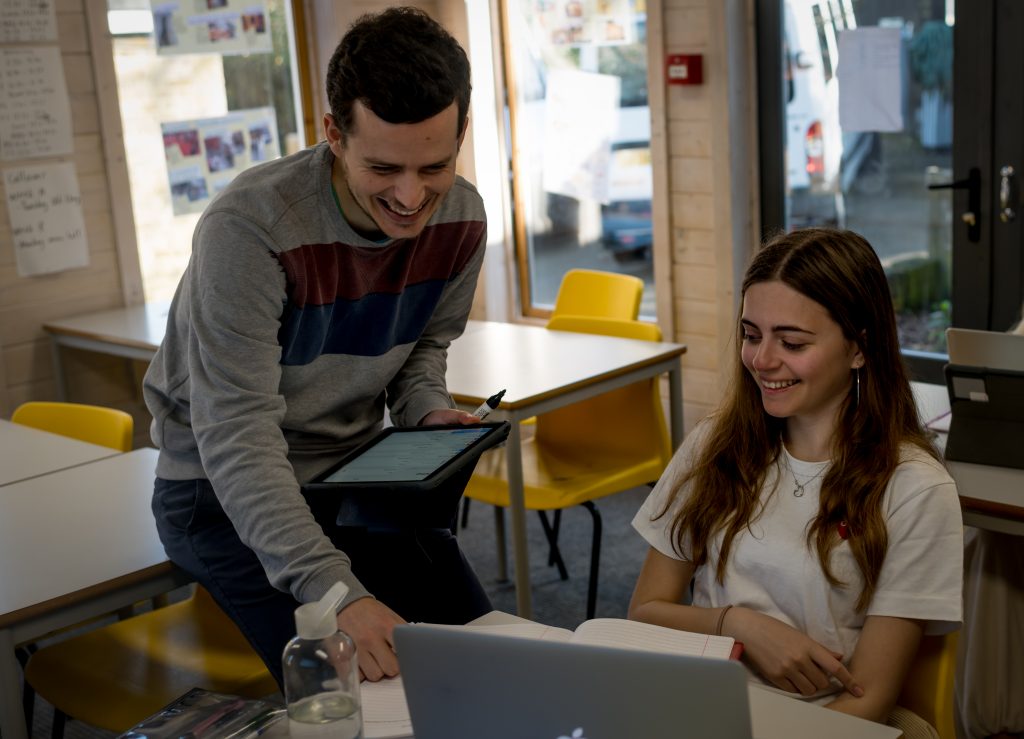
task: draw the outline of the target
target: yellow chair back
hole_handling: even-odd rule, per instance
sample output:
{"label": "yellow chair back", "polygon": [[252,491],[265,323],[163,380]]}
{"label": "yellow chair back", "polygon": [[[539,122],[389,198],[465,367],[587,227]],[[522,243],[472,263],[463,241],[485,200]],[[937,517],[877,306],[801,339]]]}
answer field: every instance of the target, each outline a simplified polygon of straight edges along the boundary
{"label": "yellow chair back", "polygon": [[132,450],[133,419],[131,415],[121,410],[100,406],[61,402],[32,401],[20,405],[14,412],[11,418],[12,422],[126,452]]}
{"label": "yellow chair back", "polygon": [[[572,457],[579,457],[582,448],[590,455],[603,455],[606,459],[632,460],[650,457],[653,451],[659,452],[666,465],[671,456],[671,446],[656,379],[637,383],[549,412],[537,417],[536,437],[538,445],[550,449],[574,449]],[[547,326],[549,330],[596,334],[649,341],[662,341],[662,332],[656,324],[631,320],[567,315],[552,317]]]}
{"label": "yellow chair back", "polygon": [[[657,480],[671,457],[671,445],[656,379],[652,378],[541,415],[536,418],[536,432],[523,441],[522,460],[526,508],[534,510],[551,510],[568,507]],[[645,340],[659,340],[661,335],[658,325],[638,321],[578,316],[558,316],[552,318],[548,329],[591,333]],[[503,448],[483,454],[465,492],[466,497],[501,506],[508,506],[508,491]]]}
{"label": "yellow chair back", "polygon": [[635,276],[587,269],[572,269],[565,274],[561,282],[551,317],[566,315],[573,315],[633,320],[637,318],[643,291],[643,281]]}
{"label": "yellow chair back", "polygon": [[956,739],[954,716],[954,679],[956,664],[958,631],[943,635],[923,637],[916,657],[904,684],[903,690],[897,704],[910,710],[932,725],[937,731],[940,739]]}

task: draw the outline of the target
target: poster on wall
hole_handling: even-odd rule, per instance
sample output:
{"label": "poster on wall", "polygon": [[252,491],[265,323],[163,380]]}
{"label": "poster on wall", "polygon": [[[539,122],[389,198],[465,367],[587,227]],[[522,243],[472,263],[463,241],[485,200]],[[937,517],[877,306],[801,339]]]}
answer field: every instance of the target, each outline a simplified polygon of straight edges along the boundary
{"label": "poster on wall", "polygon": [[0,4],[0,43],[47,41],[57,41],[57,34],[55,0],[3,0]]}
{"label": "poster on wall", "polygon": [[251,166],[280,156],[275,112],[272,106],[231,112],[222,117],[161,123],[162,134],[171,192],[173,213],[177,215],[201,212],[215,195],[221,190],[240,172]]}
{"label": "poster on wall", "polygon": [[556,45],[609,45],[632,44],[637,42],[635,14],[644,13],[645,3],[626,0],[535,0],[533,16],[534,20],[542,29],[549,43]]}
{"label": "poster on wall", "polygon": [[544,162],[543,187],[545,191],[583,200],[592,200],[604,203],[609,201],[609,173],[613,140],[619,117],[620,77],[570,70],[555,70],[549,73],[544,112]]}
{"label": "poster on wall", "polygon": [[8,161],[28,158],[65,155],[73,152],[70,106],[59,47],[25,47],[0,50],[0,160]]}
{"label": "poster on wall", "polygon": [[89,256],[79,187],[73,162],[5,169],[3,173],[7,206],[18,275],[22,277],[46,274],[89,266]]}
{"label": "poster on wall", "polygon": [[174,0],[163,2],[157,0],[152,3],[154,34],[157,53],[163,55],[199,53],[240,54],[267,53],[272,51],[270,20],[265,0]]}

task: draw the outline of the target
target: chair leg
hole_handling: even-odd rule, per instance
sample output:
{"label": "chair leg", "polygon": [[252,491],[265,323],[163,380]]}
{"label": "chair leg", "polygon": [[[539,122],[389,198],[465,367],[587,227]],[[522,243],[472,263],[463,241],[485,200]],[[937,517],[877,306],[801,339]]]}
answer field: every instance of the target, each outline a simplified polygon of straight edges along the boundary
{"label": "chair leg", "polygon": [[557,567],[561,580],[568,580],[568,573],[558,548],[556,534],[548,520],[545,511],[538,511],[544,533],[548,541],[550,550],[549,559],[549,565],[552,563]]}
{"label": "chair leg", "polygon": [[54,713],[51,734],[51,739],[63,739],[67,715],[58,709],[54,708]]}
{"label": "chair leg", "polygon": [[468,518],[471,499],[467,497],[463,497],[462,501],[461,518],[460,528],[465,529],[468,527]]}
{"label": "chair leg", "polygon": [[593,520],[593,531],[590,570],[588,588],[586,618],[591,619],[595,617],[598,581],[598,575],[602,529],[602,522],[600,514],[593,502],[586,501],[582,504],[590,513]]}
{"label": "chair leg", "polygon": [[504,515],[504,509],[499,506],[494,506],[495,538],[497,549],[497,582],[508,582],[507,550],[505,534]]}
{"label": "chair leg", "polygon": [[556,546],[554,547],[549,547],[548,567],[555,564],[555,554],[560,528],[562,509],[556,509],[554,512],[553,522],[552,526],[553,536]]}
{"label": "chair leg", "polygon": [[[28,735],[31,736],[34,716],[35,694],[34,689],[28,682],[22,679],[22,695],[23,711]],[[17,647],[15,651],[16,657],[21,666],[23,671],[27,665],[29,659],[36,650],[36,644],[30,644],[25,646]]]}

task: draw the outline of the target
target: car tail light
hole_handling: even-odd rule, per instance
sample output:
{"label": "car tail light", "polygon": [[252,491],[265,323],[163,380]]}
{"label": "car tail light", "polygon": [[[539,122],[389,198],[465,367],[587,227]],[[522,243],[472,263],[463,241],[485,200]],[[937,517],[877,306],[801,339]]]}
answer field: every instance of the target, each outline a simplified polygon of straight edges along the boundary
{"label": "car tail light", "polygon": [[824,173],[824,145],[820,121],[814,121],[808,128],[805,136],[806,170],[812,180],[819,181],[823,179]]}

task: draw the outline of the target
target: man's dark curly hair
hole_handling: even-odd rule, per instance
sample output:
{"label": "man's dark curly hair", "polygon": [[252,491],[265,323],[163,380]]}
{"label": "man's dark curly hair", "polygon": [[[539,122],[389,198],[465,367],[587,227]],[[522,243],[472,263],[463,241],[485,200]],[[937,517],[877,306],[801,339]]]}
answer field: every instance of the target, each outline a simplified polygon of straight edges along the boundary
{"label": "man's dark curly hair", "polygon": [[353,103],[359,101],[381,119],[390,123],[416,123],[435,116],[456,101],[458,106],[458,135],[464,130],[471,92],[469,61],[462,47],[442,26],[418,9],[407,7],[393,7],[378,13],[365,15],[357,19],[338,45],[328,65],[326,90],[331,112],[338,127],[346,138],[353,130]]}

